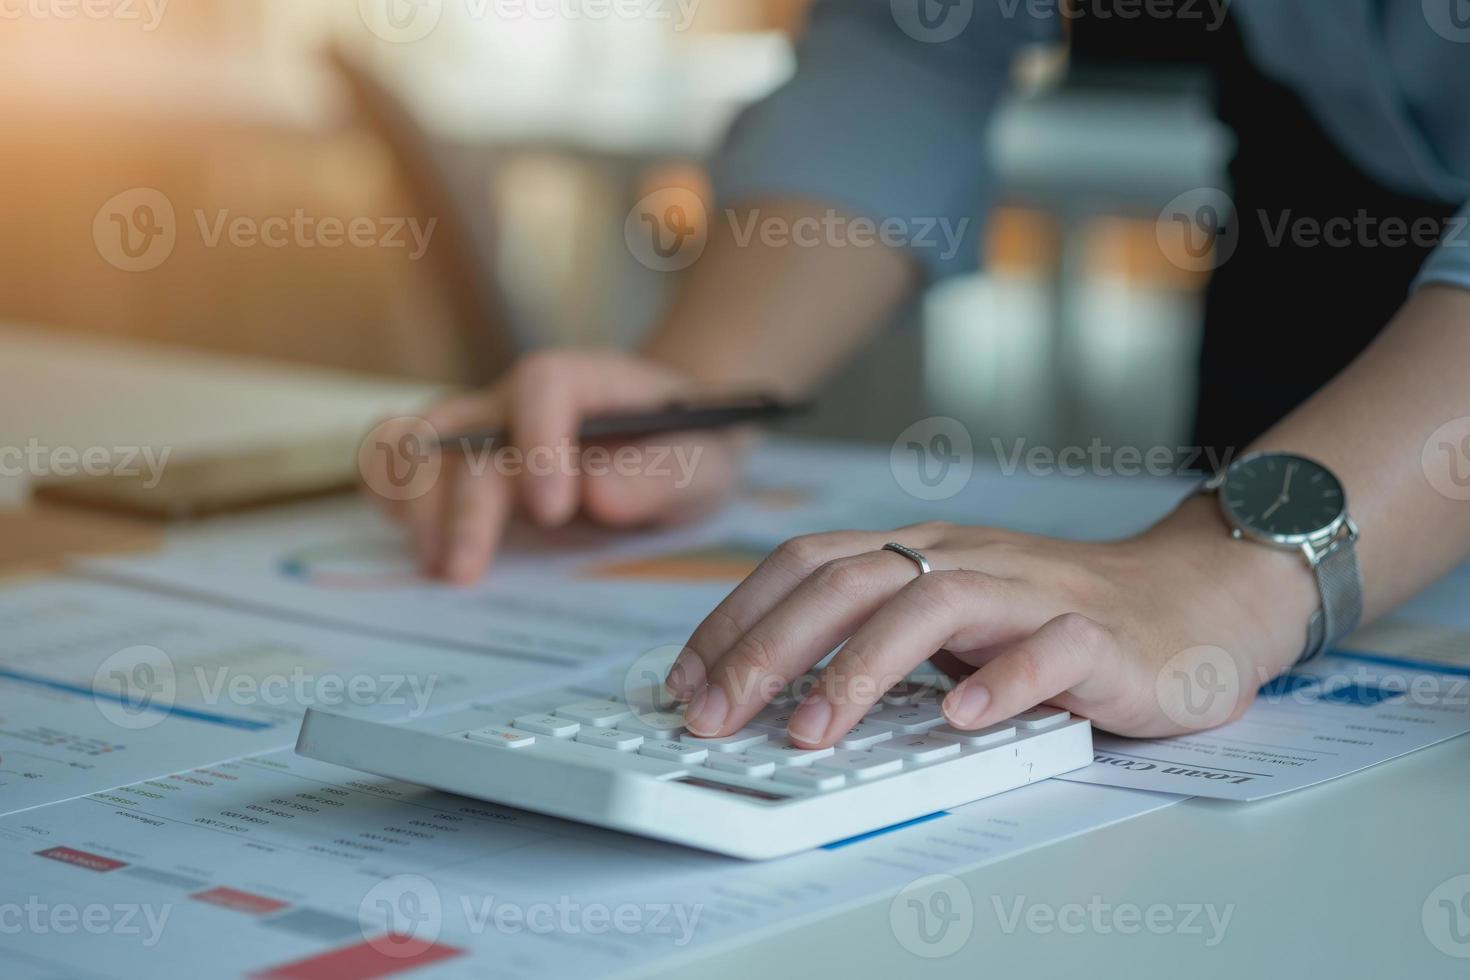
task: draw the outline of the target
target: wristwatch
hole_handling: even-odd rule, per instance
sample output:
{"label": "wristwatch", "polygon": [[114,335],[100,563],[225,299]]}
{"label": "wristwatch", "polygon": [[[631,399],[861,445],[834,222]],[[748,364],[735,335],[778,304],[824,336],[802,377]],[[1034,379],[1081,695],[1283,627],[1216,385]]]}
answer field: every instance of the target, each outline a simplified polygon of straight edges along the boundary
{"label": "wristwatch", "polygon": [[1204,485],[1204,492],[1217,494],[1221,509],[1235,539],[1248,539],[1279,549],[1300,551],[1315,574],[1322,605],[1309,621],[1306,645],[1297,665],[1310,661],[1358,627],[1362,615],[1363,587],[1355,546],[1360,530],[1349,515],[1344,488],[1332,472],[1321,464],[1296,454],[1260,453],[1240,458]]}

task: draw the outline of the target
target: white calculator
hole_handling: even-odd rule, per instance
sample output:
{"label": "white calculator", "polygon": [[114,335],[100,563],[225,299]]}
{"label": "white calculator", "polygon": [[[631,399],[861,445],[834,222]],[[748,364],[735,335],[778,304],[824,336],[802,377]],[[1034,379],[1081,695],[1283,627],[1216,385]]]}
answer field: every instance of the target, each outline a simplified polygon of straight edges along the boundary
{"label": "white calculator", "polygon": [[624,692],[608,675],[607,682],[565,686],[401,722],[386,722],[315,708],[307,711],[296,750],[308,757],[453,793],[748,859],[774,858],[860,836],[1085,766],[1093,760],[1090,723],[1057,708],[1041,707],[980,731],[966,732],[947,726],[939,708],[943,690],[919,679],[894,687],[835,748],[812,751],[791,745],[785,729],[798,698],[792,693],[777,699],[740,732],[718,739],[695,738],[683,726],[682,709],[648,691]]}

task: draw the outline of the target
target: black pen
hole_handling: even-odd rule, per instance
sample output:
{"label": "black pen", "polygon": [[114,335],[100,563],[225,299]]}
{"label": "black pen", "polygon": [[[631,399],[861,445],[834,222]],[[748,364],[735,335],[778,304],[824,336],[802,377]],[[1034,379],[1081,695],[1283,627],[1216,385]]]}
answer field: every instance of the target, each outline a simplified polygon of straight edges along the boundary
{"label": "black pen", "polygon": [[[811,410],[811,403],[788,402],[766,394],[705,401],[674,402],[654,410],[595,416],[583,421],[577,437],[582,444],[628,441],[679,432],[712,431],[750,425],[767,424],[805,414]],[[441,438],[438,445],[441,450],[469,451],[490,449],[511,444],[509,431],[502,428],[469,432]]]}

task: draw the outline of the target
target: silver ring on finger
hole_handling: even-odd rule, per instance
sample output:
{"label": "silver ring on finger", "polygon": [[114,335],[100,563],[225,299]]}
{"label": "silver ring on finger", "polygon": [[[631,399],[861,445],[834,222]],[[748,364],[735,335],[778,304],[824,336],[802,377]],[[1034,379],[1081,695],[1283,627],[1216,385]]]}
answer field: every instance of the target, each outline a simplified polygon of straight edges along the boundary
{"label": "silver ring on finger", "polygon": [[884,545],[882,550],[895,553],[913,562],[918,568],[921,577],[932,572],[931,564],[924,554],[918,551],[897,543],[889,543]]}

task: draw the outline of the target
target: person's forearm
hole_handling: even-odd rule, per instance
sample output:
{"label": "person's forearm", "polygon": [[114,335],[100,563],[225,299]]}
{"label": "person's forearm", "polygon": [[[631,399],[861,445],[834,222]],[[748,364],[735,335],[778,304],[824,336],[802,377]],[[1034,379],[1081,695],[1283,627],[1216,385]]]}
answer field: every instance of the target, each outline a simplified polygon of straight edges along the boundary
{"label": "person's forearm", "polygon": [[[1416,294],[1377,340],[1348,369],[1250,447],[1249,451],[1296,452],[1328,465],[1344,484],[1350,512],[1363,531],[1358,546],[1364,582],[1365,621],[1387,612],[1470,555],[1470,503],[1438,490],[1462,478],[1459,467],[1470,465],[1461,433],[1442,446],[1434,435],[1448,421],[1470,417],[1470,387],[1464,380],[1470,361],[1470,291],[1433,286]],[[1155,532],[1165,537],[1177,530],[1196,545],[1218,536],[1225,541],[1204,549],[1208,560],[1241,580],[1221,586],[1244,592],[1260,624],[1279,635],[1281,657],[1296,653],[1295,634],[1319,604],[1316,587],[1299,556],[1264,548],[1250,542],[1229,542],[1213,504],[1195,497]],[[1291,663],[1276,656],[1268,666],[1273,674]]]}
{"label": "person's forearm", "polygon": [[722,211],[713,216],[708,249],[691,271],[672,308],[644,345],[647,356],[712,387],[776,389],[787,396],[806,393],[850,356],[915,288],[918,273],[912,261],[900,250],[875,242],[867,245],[764,245],[758,232],[742,243],[733,224],[745,229],[754,213],[762,222],[779,222],[788,229],[803,219],[821,221],[830,209],[815,202],[765,202],[737,210],[733,221]]}

